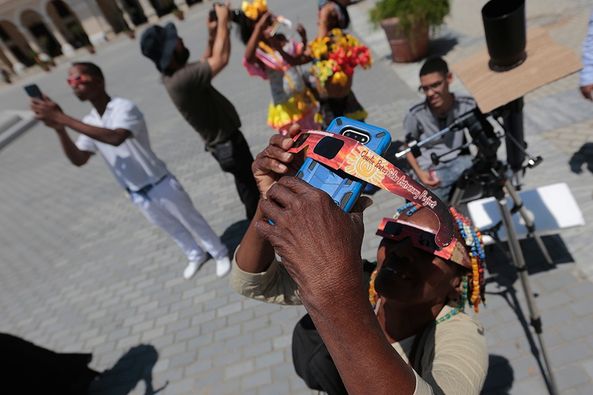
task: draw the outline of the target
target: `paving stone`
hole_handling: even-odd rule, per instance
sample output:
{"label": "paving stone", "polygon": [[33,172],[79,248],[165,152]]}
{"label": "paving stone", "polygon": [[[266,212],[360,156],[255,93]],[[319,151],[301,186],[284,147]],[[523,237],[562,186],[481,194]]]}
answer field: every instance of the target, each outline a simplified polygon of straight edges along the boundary
{"label": "paving stone", "polygon": [[253,372],[254,368],[253,360],[247,360],[229,366],[225,368],[225,378],[228,379],[247,374]]}
{"label": "paving stone", "polygon": [[241,380],[241,385],[243,389],[250,389],[256,387],[263,386],[261,385],[271,384],[272,380],[270,370],[266,369],[265,370],[257,371],[247,376],[244,376]]}
{"label": "paving stone", "polygon": [[[305,308],[274,306],[240,297],[228,285],[228,280],[216,278],[213,261],[209,261],[195,278],[187,282],[181,275],[186,260],[180,250],[164,233],[148,224],[123,193],[98,157],[80,169],[72,167],[62,155],[55,134],[39,124],[3,149],[0,158],[0,217],[8,232],[0,233],[0,329],[56,351],[93,352],[92,368],[99,370],[111,369],[126,352],[140,342],[156,347],[159,356],[152,370],[154,389],[170,381],[163,394],[312,394],[295,374],[290,355],[290,334]],[[525,189],[562,181],[568,184],[585,218],[585,226],[559,232],[574,261],[530,275],[544,326],[544,336],[565,395],[587,394],[593,381],[590,350],[593,346],[591,300],[593,296],[593,254],[590,247],[593,230],[593,173],[583,166],[580,174],[570,170],[570,159],[586,142],[592,142],[593,118],[589,102],[581,99],[576,88],[578,79],[575,74],[525,96],[525,131],[530,150],[545,157],[543,164],[526,172]],[[184,121],[170,101],[153,66],[139,54],[137,41],[119,40],[98,48],[99,55],[93,58],[105,71],[110,92],[135,100],[147,118],[153,148],[183,184],[196,205],[218,235],[231,225],[245,218],[230,175],[222,173],[196,133]],[[415,93],[419,63],[405,65],[391,64],[385,56],[390,50],[381,30],[371,30],[366,11],[376,0],[365,0],[349,7],[355,33],[373,47],[375,63],[372,69],[356,74],[354,91],[369,113],[369,121],[390,128],[394,138],[402,138],[402,121],[407,109],[421,98]],[[485,327],[490,351],[506,358],[514,371],[513,394],[540,394],[546,392],[519,317],[501,296],[489,295],[489,306],[478,315]],[[268,82],[248,77],[240,63],[244,48],[234,37],[230,66],[214,80],[214,85],[232,100],[242,117],[242,128],[254,155],[263,148],[272,133],[265,125],[270,96]],[[527,8],[529,26],[545,26],[558,41],[579,52],[591,7],[590,0],[539,0]],[[458,41],[445,56],[452,65],[483,46],[483,31],[478,12],[483,2],[456,0],[440,34]],[[63,82],[69,63],[64,61],[51,73],[26,77],[14,84],[0,89],[1,108],[28,108],[27,98],[21,93],[21,82],[35,81],[71,115],[79,117],[88,112],[88,103],[79,102]],[[202,52],[206,29],[196,29],[210,9],[210,3],[194,6],[177,26],[193,54]],[[312,38],[315,31],[316,7],[306,2],[275,0],[274,11],[305,23]],[[376,204],[365,212],[365,225],[371,230],[382,217],[402,202],[382,190],[373,196]],[[364,239],[363,256],[374,259],[379,240],[368,230]],[[523,315],[528,315],[520,283],[513,284]],[[144,394],[145,386],[141,382],[130,394]],[[454,89],[463,93],[463,85],[456,81]]]}

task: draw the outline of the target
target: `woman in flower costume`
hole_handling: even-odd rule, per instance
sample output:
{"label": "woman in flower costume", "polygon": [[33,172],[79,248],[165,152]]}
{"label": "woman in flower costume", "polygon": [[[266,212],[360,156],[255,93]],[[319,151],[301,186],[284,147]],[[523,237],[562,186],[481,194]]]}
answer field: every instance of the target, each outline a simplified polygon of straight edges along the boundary
{"label": "woman in flower costume", "polygon": [[344,116],[360,121],[364,121],[368,115],[351,90],[353,69],[358,65],[364,68],[370,67],[372,61],[367,47],[363,46],[351,35],[343,31],[348,27],[349,20],[345,5],[348,1],[326,0],[320,0],[318,4],[319,8],[318,19],[318,37],[309,45],[311,54],[316,61],[312,70],[319,97],[320,112],[318,119],[325,129],[335,117]]}
{"label": "woman in flower costume", "polygon": [[245,17],[239,20],[241,40],[246,44],[245,54],[243,64],[250,76],[256,76],[269,81],[272,95],[272,101],[269,106],[268,115],[268,125],[280,132],[287,130],[291,125],[298,123],[301,127],[309,129],[318,129],[320,125],[315,120],[318,106],[314,96],[305,83],[300,66],[312,60],[304,52],[307,46],[306,30],[300,25],[296,28],[301,38],[302,43],[288,39],[282,34],[277,34],[278,24],[286,20],[281,17],[275,17],[268,12],[265,0],[255,0],[251,3],[244,1],[242,9]]}

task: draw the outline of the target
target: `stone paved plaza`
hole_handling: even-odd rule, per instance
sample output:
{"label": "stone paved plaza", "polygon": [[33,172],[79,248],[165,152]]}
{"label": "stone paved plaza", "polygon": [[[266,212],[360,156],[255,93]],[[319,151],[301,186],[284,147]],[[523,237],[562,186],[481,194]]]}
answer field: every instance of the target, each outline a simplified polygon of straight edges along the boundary
{"label": "stone paved plaza", "polygon": [[[149,224],[131,204],[98,157],[79,170],[68,163],[53,132],[38,124],[0,151],[0,332],[13,334],[57,352],[92,352],[91,367],[106,374],[92,386],[92,394],[142,394],[165,387],[161,394],[310,394],[291,366],[291,330],[304,311],[302,307],[281,307],[248,300],[232,292],[226,279],[216,279],[212,260],[192,280],[184,281],[181,275],[186,263],[180,250],[164,233]],[[543,320],[545,339],[561,394],[590,394],[593,383],[593,257],[590,248],[593,226],[593,132],[592,104],[580,98],[576,74],[526,95],[525,128],[530,151],[543,156],[545,162],[525,175],[526,188],[567,182],[585,217],[586,226],[562,230],[552,241],[556,266],[545,267],[537,253],[527,252],[530,279]],[[185,187],[200,211],[229,246],[236,246],[247,223],[230,175],[222,173],[199,139],[173,107],[152,64],[140,55],[138,41],[119,39],[99,48],[96,56],[79,58],[94,61],[104,69],[110,94],[135,100],[147,118],[153,147]],[[500,258],[490,269],[487,304],[479,316],[487,332],[491,366],[484,394],[545,394],[546,390],[533,348],[538,343],[531,329],[523,291],[512,268]],[[368,121],[388,128],[395,139],[402,139],[401,125],[406,109],[421,98],[415,93],[419,64],[393,65],[387,60],[388,49],[382,31],[370,29],[365,13],[374,0],[364,0],[350,8],[355,32],[377,53],[373,69],[358,72],[353,87],[369,114]],[[243,48],[233,32],[233,53],[229,67],[215,79],[215,85],[234,102],[242,118],[244,132],[254,154],[263,148],[272,132],[264,125],[270,92],[266,82],[248,77],[240,64]],[[579,51],[591,6],[590,1],[572,0],[561,2],[539,0],[528,4],[528,25],[547,27],[557,41]],[[479,8],[485,1],[453,0],[452,12],[433,47],[453,63],[483,46]],[[28,102],[21,85],[34,82],[70,114],[81,118],[90,108],[73,97],[65,81],[68,64],[63,62],[53,73],[34,75],[0,91],[0,109],[27,110]],[[379,241],[372,233],[380,217],[390,215],[402,201],[382,191],[374,195],[375,204],[367,212],[363,257],[372,259]],[[178,29],[195,58],[202,52],[205,43],[207,4],[194,7]],[[311,38],[315,31],[316,8],[313,1],[270,0],[271,9],[307,26]]]}

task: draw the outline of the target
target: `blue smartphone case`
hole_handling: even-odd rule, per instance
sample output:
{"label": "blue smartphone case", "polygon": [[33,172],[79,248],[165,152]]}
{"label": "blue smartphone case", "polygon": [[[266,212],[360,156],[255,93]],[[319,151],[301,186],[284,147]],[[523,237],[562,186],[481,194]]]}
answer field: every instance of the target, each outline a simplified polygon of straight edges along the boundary
{"label": "blue smartphone case", "polygon": [[[343,172],[336,172],[322,164],[315,161],[310,158],[306,158],[296,176],[302,179],[311,185],[316,187],[328,193],[332,198],[345,212],[349,212],[360,195],[366,183],[350,176]],[[354,136],[356,140],[364,144],[370,149],[380,155],[386,151],[391,142],[391,135],[386,129],[344,117],[339,117],[334,119],[327,129],[328,132],[345,135],[350,137]],[[364,137],[360,136],[367,136],[366,141]]]}

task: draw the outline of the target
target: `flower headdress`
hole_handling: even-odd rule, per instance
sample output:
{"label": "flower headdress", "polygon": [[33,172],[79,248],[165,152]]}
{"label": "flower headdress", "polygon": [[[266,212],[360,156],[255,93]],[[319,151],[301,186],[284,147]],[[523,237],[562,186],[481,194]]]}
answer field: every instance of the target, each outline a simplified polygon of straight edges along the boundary
{"label": "flower headdress", "polygon": [[263,14],[268,11],[267,4],[267,0],[253,0],[250,2],[246,0],[242,2],[242,6],[241,8],[246,17],[254,21],[255,21]]}

